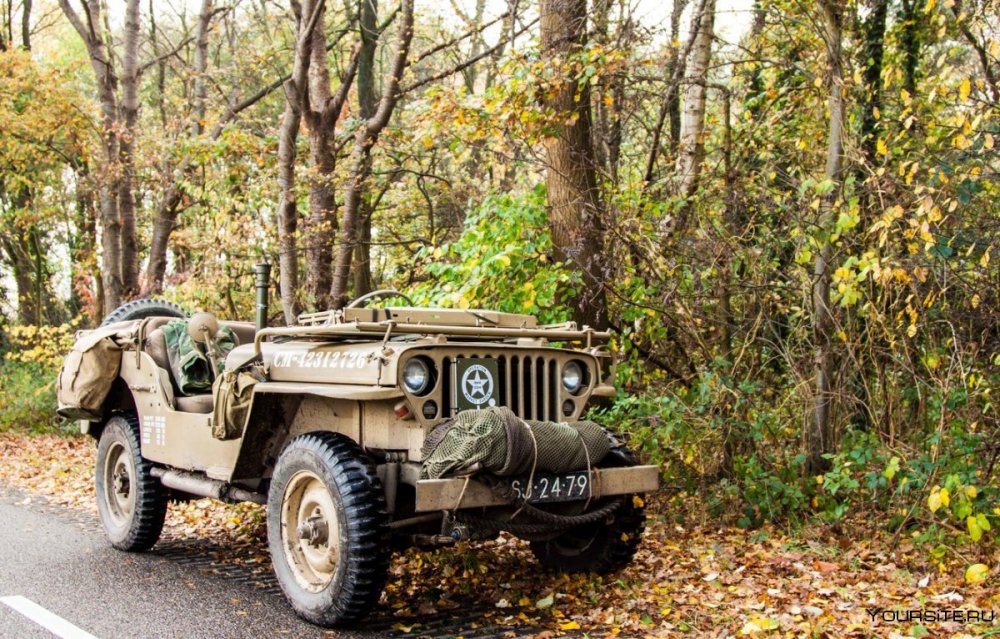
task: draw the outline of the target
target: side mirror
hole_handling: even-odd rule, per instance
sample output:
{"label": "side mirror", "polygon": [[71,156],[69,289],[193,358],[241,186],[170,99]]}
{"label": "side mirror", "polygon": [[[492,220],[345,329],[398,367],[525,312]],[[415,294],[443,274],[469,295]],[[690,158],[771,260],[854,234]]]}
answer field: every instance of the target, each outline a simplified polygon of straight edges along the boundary
{"label": "side mirror", "polygon": [[193,315],[187,322],[187,329],[190,336],[196,343],[204,344],[215,338],[219,328],[218,320],[213,314],[206,312],[200,312]]}

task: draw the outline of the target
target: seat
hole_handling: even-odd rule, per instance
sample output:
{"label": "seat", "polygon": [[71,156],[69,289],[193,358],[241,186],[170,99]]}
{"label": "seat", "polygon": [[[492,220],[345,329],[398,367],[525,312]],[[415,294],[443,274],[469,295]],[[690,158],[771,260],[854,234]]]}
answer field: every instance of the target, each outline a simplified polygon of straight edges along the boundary
{"label": "seat", "polygon": [[256,333],[256,327],[254,323],[250,322],[224,321],[219,322],[220,327],[227,327],[233,331],[237,339],[237,346],[247,344],[252,344]]}
{"label": "seat", "polygon": [[176,409],[183,412],[194,413],[212,413],[214,406],[213,397],[211,393],[187,396],[180,396],[176,397]]}
{"label": "seat", "polygon": [[161,384],[165,391],[168,400],[176,410],[193,413],[210,413],[213,409],[213,399],[210,393],[188,396],[182,395],[170,371],[169,357],[162,326],[177,318],[153,318],[146,325],[147,330],[144,342],[144,350],[153,360],[159,369]]}

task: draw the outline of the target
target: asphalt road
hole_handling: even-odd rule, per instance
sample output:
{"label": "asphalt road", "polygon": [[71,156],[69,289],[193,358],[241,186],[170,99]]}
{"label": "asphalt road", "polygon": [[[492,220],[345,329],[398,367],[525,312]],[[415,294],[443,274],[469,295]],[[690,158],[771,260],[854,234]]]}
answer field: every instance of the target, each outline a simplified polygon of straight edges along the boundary
{"label": "asphalt road", "polygon": [[[215,638],[280,637],[346,639],[366,639],[376,637],[462,637],[473,639],[506,636],[507,630],[479,626],[479,616],[474,610],[455,616],[422,619],[417,629],[405,634],[392,630],[394,622],[390,611],[379,611],[357,631],[323,630],[296,618],[273,582],[236,567],[232,571],[212,563],[211,550],[200,545],[198,540],[162,540],[150,553],[128,554],[113,550],[102,536],[94,515],[46,504],[43,500],[0,485],[0,638],[50,639],[61,635],[64,639],[115,638]],[[44,623],[63,623],[64,632],[52,632],[27,617],[33,615]]]}

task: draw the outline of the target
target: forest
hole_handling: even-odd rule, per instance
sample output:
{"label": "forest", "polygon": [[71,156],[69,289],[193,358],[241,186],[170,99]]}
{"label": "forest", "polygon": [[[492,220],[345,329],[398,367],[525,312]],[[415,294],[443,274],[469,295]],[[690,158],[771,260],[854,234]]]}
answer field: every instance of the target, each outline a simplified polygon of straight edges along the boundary
{"label": "forest", "polygon": [[522,312],[614,331],[618,397],[591,410],[663,471],[662,511],[668,520],[721,522],[744,530],[819,528],[850,536],[880,534],[885,548],[914,547],[921,562],[976,583],[994,572],[1000,524],[1000,320],[1000,153],[1000,5],[994,0],[453,0],[449,3],[397,0],[3,0],[0,4],[0,353],[0,431],[72,432],[55,418],[52,380],[76,329],[91,327],[127,299],[158,297],[230,318],[253,318],[255,263],[273,264],[272,325],[292,324],[300,313],[335,308],[373,289],[399,288],[421,304]]}

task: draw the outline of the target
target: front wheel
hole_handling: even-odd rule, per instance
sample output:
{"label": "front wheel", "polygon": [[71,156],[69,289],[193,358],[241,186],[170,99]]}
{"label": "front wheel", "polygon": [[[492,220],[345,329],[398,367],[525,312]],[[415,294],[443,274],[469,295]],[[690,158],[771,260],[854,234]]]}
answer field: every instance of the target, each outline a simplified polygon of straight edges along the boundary
{"label": "front wheel", "polygon": [[609,522],[586,525],[571,529],[545,541],[531,541],[530,547],[537,560],[547,569],[564,573],[592,572],[606,574],[622,569],[630,563],[636,552],[644,531],[645,517],[642,499],[636,495],[625,495],[620,506],[615,510]]}
{"label": "front wheel", "polygon": [[377,602],[387,579],[390,539],[383,491],[374,469],[354,442],[339,434],[323,432],[304,435],[292,440],[281,453],[270,483],[267,517],[268,541],[274,570],[284,593],[297,613],[306,620],[323,626],[344,625],[362,619]]}
{"label": "front wheel", "polygon": [[161,534],[167,507],[165,490],[156,477],[151,474],[152,464],[141,456],[139,424],[134,416],[117,415],[109,420],[102,432],[98,446],[95,483],[95,489],[100,520],[113,547],[126,551],[146,551],[155,544]]}

